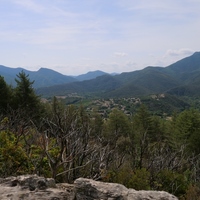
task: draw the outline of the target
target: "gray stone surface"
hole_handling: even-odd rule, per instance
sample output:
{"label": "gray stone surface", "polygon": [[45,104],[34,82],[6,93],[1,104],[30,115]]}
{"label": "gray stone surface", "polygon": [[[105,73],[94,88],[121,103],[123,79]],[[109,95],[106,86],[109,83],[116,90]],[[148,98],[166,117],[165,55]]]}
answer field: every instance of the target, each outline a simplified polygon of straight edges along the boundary
{"label": "gray stone surface", "polygon": [[146,191],[142,190],[138,191],[131,189],[129,189],[128,200],[177,200],[179,199],[175,197],[175,196],[163,191]]}
{"label": "gray stone surface", "polygon": [[119,200],[127,200],[129,190],[124,186],[120,184],[112,183],[108,183],[95,181],[90,179],[80,178],[74,181],[75,188],[76,198],[78,200],[101,200],[107,199],[112,200],[116,199]]}
{"label": "gray stone surface", "polygon": [[120,184],[112,183],[108,183],[96,181],[90,179],[80,178],[75,180],[74,184],[70,184],[64,183],[56,184],[54,179],[48,179],[34,175],[23,175],[23,176],[3,178],[0,178],[0,200],[62,200],[178,200],[176,197],[166,192],[160,191],[137,191],[133,189],[128,189],[124,186]]}
{"label": "gray stone surface", "polygon": [[42,177],[40,177],[36,175],[22,175],[24,176],[13,177],[9,177],[4,179],[0,179],[0,199],[3,200],[55,200],[63,200],[74,199],[69,192],[64,189],[61,189],[56,186],[54,179],[46,179]]}
{"label": "gray stone surface", "polygon": [[108,183],[100,182],[89,179],[79,178],[74,182],[75,188],[76,200],[178,200],[176,197],[166,192],[160,191],[142,191],[144,190],[137,191],[133,189],[128,189],[122,185],[114,183]]}

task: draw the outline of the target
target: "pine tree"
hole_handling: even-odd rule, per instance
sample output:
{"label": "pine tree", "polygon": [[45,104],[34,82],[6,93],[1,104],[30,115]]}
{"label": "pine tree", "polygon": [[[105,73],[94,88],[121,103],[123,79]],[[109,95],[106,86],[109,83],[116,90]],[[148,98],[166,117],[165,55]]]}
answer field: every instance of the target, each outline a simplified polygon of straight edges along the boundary
{"label": "pine tree", "polygon": [[0,113],[5,113],[10,102],[11,92],[9,87],[6,83],[3,77],[1,75],[0,78]]}
{"label": "pine tree", "polygon": [[17,84],[16,88],[14,90],[14,99],[13,101],[14,109],[23,110],[23,112],[25,115],[26,116],[32,116],[32,117],[39,114],[40,113],[41,105],[40,101],[39,96],[37,96],[34,90],[33,85],[34,81],[30,81],[29,76],[30,75],[26,75],[24,71],[23,71],[18,74],[16,79],[15,80]]}

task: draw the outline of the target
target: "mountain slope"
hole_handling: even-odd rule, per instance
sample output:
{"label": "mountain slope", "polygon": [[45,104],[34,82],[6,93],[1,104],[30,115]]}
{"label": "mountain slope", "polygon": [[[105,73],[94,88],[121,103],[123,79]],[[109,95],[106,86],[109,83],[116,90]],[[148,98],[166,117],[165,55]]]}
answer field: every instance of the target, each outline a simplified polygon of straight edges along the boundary
{"label": "mountain slope", "polygon": [[[61,85],[55,90],[55,88],[49,88],[48,91],[54,91],[54,94],[67,94],[75,92],[77,93],[84,94],[88,93],[91,94],[95,94],[95,96],[110,97],[126,97],[146,95],[152,94],[169,92],[170,94],[174,94],[178,95],[183,94],[194,94],[198,88],[200,92],[200,86],[196,85],[200,82],[200,52],[193,53],[193,55],[183,59],[165,68],[161,67],[147,67],[142,70],[135,71],[127,73],[123,73],[118,75],[113,76],[105,75],[91,80]],[[46,94],[45,89],[41,89],[39,94]],[[186,89],[187,93],[183,92]]]}
{"label": "mountain slope", "polygon": [[33,85],[35,88],[47,86],[51,86],[59,84],[69,83],[71,82],[78,81],[74,78],[69,76],[66,76],[53,70],[45,68],[42,68],[37,71],[31,71],[21,68],[11,68],[4,66],[0,65],[0,75],[4,77],[4,79],[7,83],[13,85],[14,87],[16,83],[15,82],[16,75],[23,71],[28,75],[29,75],[30,80],[34,80],[35,81]]}
{"label": "mountain slope", "polygon": [[31,80],[35,80],[34,86],[35,88],[47,86],[51,86],[56,85],[68,83],[78,81],[74,78],[69,76],[66,76],[53,70],[45,68],[40,68],[39,70],[35,72],[29,73],[30,77]]}
{"label": "mountain slope", "polygon": [[[4,74],[6,76],[5,80],[14,80],[14,76],[23,70],[28,74],[31,80],[35,80],[35,87],[44,86],[37,90],[38,93],[45,96],[60,95],[64,95],[72,93],[75,93],[83,95],[93,95],[103,97],[123,97],[140,96],[161,93],[168,93],[174,95],[185,95],[200,96],[200,52],[193,53],[194,54],[166,67],[147,67],[141,70],[124,73],[113,76],[100,71],[89,72],[84,75],[78,76],[80,81],[73,77],[63,75],[50,69],[42,68],[36,72],[32,72],[21,68],[12,69],[4,66],[0,66],[0,75]],[[96,78],[90,79],[90,78],[97,76]],[[103,73],[105,75],[98,76]],[[84,80],[89,79],[91,80]]]}
{"label": "mountain slope", "polygon": [[3,76],[5,81],[10,85],[15,85],[15,82],[16,74],[20,74],[18,73],[21,72],[23,69],[24,71],[24,72],[28,72],[28,70],[24,70],[25,69],[19,68],[11,68],[1,65],[0,66],[0,75]]}
{"label": "mountain slope", "polygon": [[95,71],[88,72],[88,73],[73,77],[74,76],[67,76],[50,69],[46,68],[41,68],[37,71],[31,71],[21,68],[11,68],[1,65],[0,66],[0,75],[4,77],[4,78],[7,83],[13,85],[14,87],[16,83],[15,82],[16,75],[20,73],[22,70],[28,75],[31,80],[35,80],[34,84],[32,85],[36,88],[45,87],[63,84],[79,81],[90,80],[103,75],[104,75],[108,74],[104,72],[99,70]]}
{"label": "mountain slope", "polygon": [[200,94],[200,52],[196,52],[191,56],[185,58],[167,67],[165,69],[173,72],[173,76],[180,80],[181,82],[182,83],[178,86],[170,89],[166,92],[174,95],[185,96],[199,96]]}
{"label": "mountain slope", "polygon": [[97,95],[99,94],[103,94],[107,92],[112,91],[121,86],[121,85],[120,81],[116,80],[115,77],[112,76],[108,74],[102,76],[100,76],[94,79],[90,80],[83,81],[79,82],[75,82],[67,84],[65,84],[49,87],[40,88],[36,90],[38,94],[46,96],[61,95],[65,95],[73,93],[77,93],[82,95],[89,94]]}
{"label": "mountain slope", "polygon": [[[159,93],[175,87],[179,85],[179,81],[172,77],[166,73],[165,74],[164,68],[158,67],[148,67],[146,68],[135,73],[134,73],[129,77],[125,74],[126,81],[122,81],[124,82],[123,87],[119,88],[111,94],[117,96],[121,96],[122,94],[127,96],[136,95],[146,95],[155,93]],[[124,79],[124,73],[115,77],[118,79]]]}
{"label": "mountain slope", "polygon": [[108,74],[104,72],[99,70],[95,70],[97,71],[91,71],[85,74],[80,75],[75,77],[78,81],[81,81],[95,79],[95,78],[106,74]]}
{"label": "mountain slope", "polygon": [[193,71],[199,71],[200,69],[200,52],[195,52],[193,55],[182,59],[172,64],[167,67],[166,66],[166,70],[170,70],[173,71],[176,76],[178,75],[180,77],[184,76],[185,73],[189,73]]}

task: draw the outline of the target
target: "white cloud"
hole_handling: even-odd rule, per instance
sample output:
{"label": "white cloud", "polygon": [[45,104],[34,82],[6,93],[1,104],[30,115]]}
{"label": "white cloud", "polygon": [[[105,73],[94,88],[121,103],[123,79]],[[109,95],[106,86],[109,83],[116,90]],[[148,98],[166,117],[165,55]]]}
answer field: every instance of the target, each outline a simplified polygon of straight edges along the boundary
{"label": "white cloud", "polygon": [[[107,1],[97,0],[76,1],[64,0],[57,0],[53,1],[43,0],[1,0],[0,12],[1,12],[0,26],[1,60],[1,64],[16,66],[43,65],[44,67],[71,66],[75,67],[72,72],[81,73],[98,69],[111,72],[130,71],[143,68],[149,65],[159,65],[165,66],[193,53],[195,51],[199,51],[200,44],[198,39],[200,34],[200,0],[154,0],[150,1],[142,0],[111,0]],[[28,56],[21,56],[20,51],[26,52]],[[63,69],[65,71],[72,69],[67,67]],[[105,62],[105,66],[100,64]],[[151,54],[155,56],[148,56]]]}
{"label": "white cloud", "polygon": [[113,54],[117,57],[123,57],[127,56],[127,53],[121,52],[116,52]]}
{"label": "white cloud", "polygon": [[187,48],[182,48],[180,49],[168,49],[164,55],[156,56],[155,59],[152,60],[152,66],[167,66],[173,63],[178,61],[179,60],[184,58],[185,57],[192,55],[195,51],[191,49]]}
{"label": "white cloud", "polygon": [[133,68],[131,67],[136,67],[137,65],[137,63],[132,61],[127,61],[125,65],[129,68],[129,67]]}
{"label": "white cloud", "polygon": [[194,50],[193,50],[186,48],[181,48],[183,49],[173,50],[171,49],[167,50],[167,51],[164,57],[171,56],[185,56],[190,55],[194,53]]}

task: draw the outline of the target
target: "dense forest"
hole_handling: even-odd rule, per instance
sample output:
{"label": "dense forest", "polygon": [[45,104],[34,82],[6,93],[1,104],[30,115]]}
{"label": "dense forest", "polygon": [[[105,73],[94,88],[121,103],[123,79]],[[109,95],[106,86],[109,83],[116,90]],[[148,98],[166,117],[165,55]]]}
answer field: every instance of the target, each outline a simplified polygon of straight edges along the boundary
{"label": "dense forest", "polygon": [[51,102],[42,102],[39,96],[37,96],[32,86],[34,82],[22,71],[16,77],[16,87],[14,88],[6,84],[3,77],[0,77],[0,177],[14,176],[22,174],[36,174],[47,177],[53,177],[58,182],[65,182],[72,183],[77,177],[85,177],[97,180],[120,183],[129,188],[149,190],[164,190],[176,195],[180,199],[185,200],[190,199],[199,199],[200,194],[200,111],[196,109],[192,108],[176,113],[166,119],[151,113],[143,103],[133,115],[127,115],[120,110],[114,109],[111,111],[106,119],[104,118],[94,110],[88,113],[83,106],[65,105],[54,97]]}

